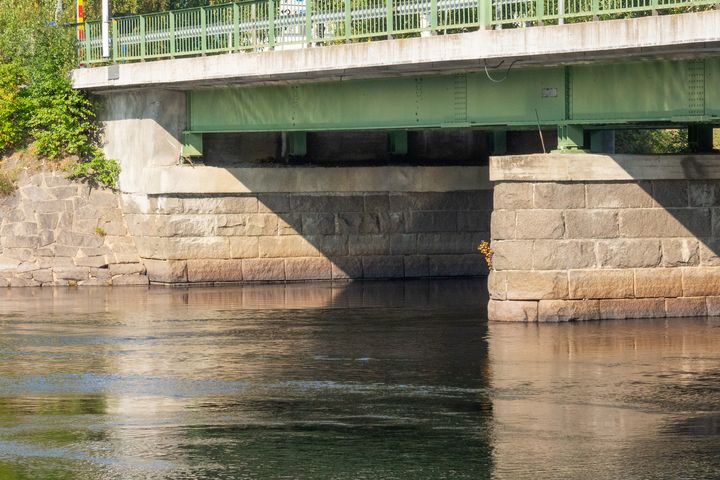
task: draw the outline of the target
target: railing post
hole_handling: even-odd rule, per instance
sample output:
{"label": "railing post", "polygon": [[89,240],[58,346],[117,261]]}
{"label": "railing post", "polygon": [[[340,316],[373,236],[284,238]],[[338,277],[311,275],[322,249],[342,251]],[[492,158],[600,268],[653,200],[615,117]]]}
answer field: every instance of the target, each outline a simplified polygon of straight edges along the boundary
{"label": "railing post", "polygon": [[118,31],[118,25],[117,20],[112,20],[111,24],[112,44],[112,58],[113,62],[117,62],[119,54]]}
{"label": "railing post", "polygon": [[344,18],[345,40],[349,41],[352,33],[351,30],[352,26],[352,22],[351,11],[352,5],[351,0],[344,0]]}
{"label": "railing post", "polygon": [[238,51],[240,47],[240,32],[239,28],[240,18],[240,12],[238,3],[233,3],[232,7],[234,12],[232,12],[233,16],[233,37],[232,50]]}
{"label": "railing post", "polygon": [[438,0],[431,0],[430,21],[430,29],[433,34],[437,32],[436,31],[438,26]]}
{"label": "railing post", "polygon": [[144,61],[146,54],[146,20],[144,16],[139,16],[140,30],[140,56]]}
{"label": "railing post", "polygon": [[386,0],[386,27],[388,39],[392,38],[392,34],[394,30],[394,25],[393,4],[393,0]]}
{"label": "railing post", "polygon": [[89,65],[92,59],[91,50],[91,44],[90,40],[91,34],[91,30],[86,22],[83,25],[84,30],[84,34],[83,41],[85,45],[85,55],[86,63]]}
{"label": "railing post", "polygon": [[545,12],[544,13],[545,4],[545,0],[536,0],[535,13],[536,18],[538,26],[543,24],[543,19]]}
{"label": "railing post", "polygon": [[591,7],[593,19],[593,21],[595,21],[599,20],[600,10],[600,5],[599,0],[592,0]]}
{"label": "railing post", "polygon": [[170,43],[169,48],[169,52],[171,56],[175,56],[176,52],[176,44],[175,21],[175,14],[172,10],[169,13],[169,39]]}
{"label": "railing post", "polygon": [[201,31],[201,50],[204,55],[207,49],[207,24],[206,11],[204,7],[200,7]]}
{"label": "railing post", "polygon": [[312,0],[308,0],[305,2],[306,4],[305,12],[306,16],[306,41],[309,47],[312,43],[313,38],[312,25]]}
{"label": "railing post", "polygon": [[659,4],[658,0],[651,0],[651,7],[652,16],[657,16],[658,14],[658,8]]}
{"label": "railing post", "polygon": [[[268,0],[267,4],[268,12],[268,42],[271,49],[275,47],[276,42],[275,33],[275,16],[276,6],[274,0]],[[239,24],[238,27],[239,30]]]}
{"label": "railing post", "polygon": [[491,0],[478,0],[478,21],[480,29],[488,29],[490,26],[492,21],[491,8]]}
{"label": "railing post", "polygon": [[437,0],[430,0],[430,32],[435,34],[437,30]]}

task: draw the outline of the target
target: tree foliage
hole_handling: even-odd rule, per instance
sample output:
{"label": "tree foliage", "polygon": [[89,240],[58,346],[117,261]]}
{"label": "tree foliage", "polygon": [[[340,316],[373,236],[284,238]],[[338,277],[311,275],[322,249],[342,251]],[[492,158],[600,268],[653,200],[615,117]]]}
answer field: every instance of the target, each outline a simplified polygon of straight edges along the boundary
{"label": "tree foliage", "polygon": [[616,150],[618,153],[637,154],[672,154],[683,153],[688,150],[688,139],[687,130],[683,129],[654,129],[644,130],[620,130],[616,131]]}
{"label": "tree foliage", "polygon": [[[171,10],[209,5],[221,4],[230,2],[230,0],[110,0],[110,8],[113,15],[125,14],[148,13],[156,12],[166,10]],[[101,18],[101,0],[86,0],[85,4],[86,20],[97,20]],[[65,0],[64,4],[70,4],[64,7],[65,15],[69,18],[74,18],[75,10],[75,1],[69,1]]]}
{"label": "tree foliage", "polygon": [[115,161],[105,159],[98,145],[99,129],[96,120],[96,106],[86,94],[72,88],[69,72],[77,63],[73,30],[53,23],[55,2],[51,0],[0,0],[0,151],[18,149],[31,143],[41,156],[51,160],[57,160],[70,157],[76,159],[68,165],[71,175],[115,187],[119,170]]}

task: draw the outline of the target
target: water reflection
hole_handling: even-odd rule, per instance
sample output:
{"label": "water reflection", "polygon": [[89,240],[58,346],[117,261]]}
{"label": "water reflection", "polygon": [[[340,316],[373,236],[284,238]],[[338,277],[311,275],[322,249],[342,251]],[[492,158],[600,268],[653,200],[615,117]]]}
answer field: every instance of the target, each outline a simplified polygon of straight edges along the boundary
{"label": "water reflection", "polygon": [[7,290],[0,293],[0,358],[0,478],[475,478],[490,475],[488,446],[490,401],[487,389],[485,327],[478,312],[485,301],[477,282],[399,282],[333,285],[171,289]]}
{"label": "water reflection", "polygon": [[485,295],[482,281],[452,280],[213,288],[17,289],[0,291],[0,479],[232,479],[255,478],[341,479],[570,478],[718,478],[720,436],[720,321],[713,319],[599,322],[557,325],[487,324],[484,320]]}
{"label": "water reflection", "polygon": [[720,412],[720,319],[669,319],[586,323],[542,326],[490,324],[488,339],[495,395],[493,400],[495,477],[500,478],[529,478],[531,471],[540,477],[613,479],[618,478],[718,478],[720,474],[720,431],[717,427]]}

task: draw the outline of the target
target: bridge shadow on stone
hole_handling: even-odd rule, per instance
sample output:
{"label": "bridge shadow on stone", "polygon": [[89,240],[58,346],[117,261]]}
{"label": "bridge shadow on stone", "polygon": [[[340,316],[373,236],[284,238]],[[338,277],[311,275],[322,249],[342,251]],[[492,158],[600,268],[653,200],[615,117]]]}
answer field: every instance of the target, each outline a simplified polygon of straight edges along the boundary
{"label": "bridge shadow on stone", "polygon": [[[211,141],[205,165],[164,168],[160,175],[177,175],[165,192],[145,196],[126,195],[124,204],[129,229],[135,237],[151,282],[180,283],[328,280],[470,276],[487,275],[487,268],[476,248],[481,241],[489,239],[492,192],[482,160],[484,144],[473,146],[474,131],[456,133],[455,148],[443,148],[442,158],[427,149],[399,162],[397,158],[377,152],[378,136],[342,134],[334,144],[346,145],[351,154],[332,161],[325,145],[333,144],[328,138],[316,138],[318,156],[299,165],[257,161],[275,152],[278,134],[239,137],[246,143],[217,146],[214,154]],[[255,152],[252,163],[243,162],[248,150]],[[451,143],[454,137],[445,133],[446,143]]]}

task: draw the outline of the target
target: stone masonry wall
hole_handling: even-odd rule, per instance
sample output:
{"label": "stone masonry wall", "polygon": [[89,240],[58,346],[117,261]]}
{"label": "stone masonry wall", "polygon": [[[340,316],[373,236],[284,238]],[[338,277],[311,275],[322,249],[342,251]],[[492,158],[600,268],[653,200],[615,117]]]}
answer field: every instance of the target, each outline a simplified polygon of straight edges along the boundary
{"label": "stone masonry wall", "polygon": [[148,280],[133,241],[128,235],[119,202],[120,196],[110,190],[97,189],[67,180],[62,173],[55,172],[42,172],[21,177],[16,193],[0,199],[0,286],[89,285],[148,285]]}
{"label": "stone masonry wall", "polygon": [[492,205],[492,193],[488,190],[441,193],[355,193],[192,195],[170,196],[123,195],[123,204],[129,229],[134,237],[151,282],[183,283],[188,282],[231,282],[323,280],[361,278],[387,278],[482,275],[488,272],[476,249],[481,240],[489,238],[489,222]]}
{"label": "stone masonry wall", "polygon": [[489,278],[490,301],[488,317],[492,320],[557,321],[594,319],[720,315],[720,181],[676,180],[652,181],[582,182],[500,182],[495,186],[492,220],[493,270]]}

